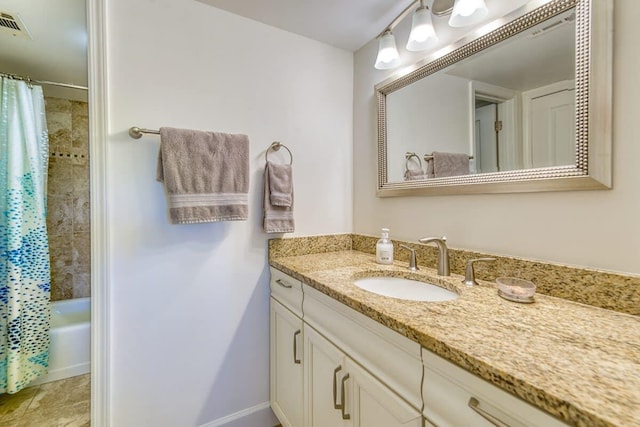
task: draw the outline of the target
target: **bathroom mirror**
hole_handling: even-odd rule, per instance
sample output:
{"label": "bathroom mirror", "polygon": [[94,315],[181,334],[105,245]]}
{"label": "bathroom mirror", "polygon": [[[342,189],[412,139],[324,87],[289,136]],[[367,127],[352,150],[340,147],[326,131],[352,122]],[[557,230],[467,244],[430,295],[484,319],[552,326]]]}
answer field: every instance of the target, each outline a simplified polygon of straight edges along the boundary
{"label": "bathroom mirror", "polygon": [[375,86],[378,105],[378,196],[520,192],[611,188],[611,126],[612,0],[535,0],[499,20],[485,26],[473,35],[442,49],[422,61]]}

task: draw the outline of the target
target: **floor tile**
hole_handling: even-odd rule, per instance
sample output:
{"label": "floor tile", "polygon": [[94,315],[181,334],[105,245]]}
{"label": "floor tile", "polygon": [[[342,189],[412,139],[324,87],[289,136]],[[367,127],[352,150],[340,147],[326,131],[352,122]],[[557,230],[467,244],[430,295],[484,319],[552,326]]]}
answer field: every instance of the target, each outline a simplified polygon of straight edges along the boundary
{"label": "floor tile", "polygon": [[0,394],[0,425],[5,425],[5,422],[15,418],[23,416],[36,393],[39,387],[35,386],[36,387],[28,387],[14,394]]}
{"label": "floor tile", "polygon": [[29,410],[26,415],[22,417],[16,427],[90,427],[90,402],[87,401],[65,406],[50,407],[43,407],[39,409]]}
{"label": "floor tile", "polygon": [[27,411],[37,410],[41,408],[54,408],[82,402],[90,402],[90,374],[86,374],[58,381],[42,384],[35,394]]}

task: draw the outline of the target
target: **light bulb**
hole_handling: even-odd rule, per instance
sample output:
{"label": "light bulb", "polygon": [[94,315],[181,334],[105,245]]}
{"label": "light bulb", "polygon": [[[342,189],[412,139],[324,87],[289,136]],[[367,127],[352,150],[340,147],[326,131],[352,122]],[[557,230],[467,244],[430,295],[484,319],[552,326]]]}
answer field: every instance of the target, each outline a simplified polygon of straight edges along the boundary
{"label": "light bulb", "polygon": [[417,9],[412,18],[412,28],[406,48],[411,51],[418,51],[426,49],[430,45],[438,39],[433,26],[430,12],[426,7],[422,6]]}
{"label": "light bulb", "polygon": [[449,22],[449,25],[453,27],[462,27],[475,24],[483,20],[489,13],[484,0],[455,0],[455,2]]}
{"label": "light bulb", "polygon": [[375,64],[375,68],[380,70],[395,68],[399,63],[399,54],[396,46],[395,39],[391,31],[387,30],[380,39],[378,53]]}

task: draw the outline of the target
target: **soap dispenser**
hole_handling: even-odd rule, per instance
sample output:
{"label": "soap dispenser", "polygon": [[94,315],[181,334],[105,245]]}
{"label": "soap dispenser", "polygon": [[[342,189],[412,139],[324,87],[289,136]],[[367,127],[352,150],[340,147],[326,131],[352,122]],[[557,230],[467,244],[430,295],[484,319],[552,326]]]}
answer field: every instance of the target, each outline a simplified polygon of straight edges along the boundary
{"label": "soap dispenser", "polygon": [[384,264],[388,265],[393,263],[394,255],[394,250],[393,245],[389,237],[389,228],[382,228],[381,233],[381,237],[378,241],[376,245],[376,262],[379,264]]}

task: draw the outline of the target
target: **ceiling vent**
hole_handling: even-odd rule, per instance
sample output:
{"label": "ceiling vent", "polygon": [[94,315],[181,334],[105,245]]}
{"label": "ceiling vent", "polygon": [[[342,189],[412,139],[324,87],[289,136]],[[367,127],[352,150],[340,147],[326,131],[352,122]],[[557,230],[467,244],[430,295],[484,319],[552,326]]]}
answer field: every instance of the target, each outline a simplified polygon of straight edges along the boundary
{"label": "ceiling vent", "polygon": [[19,36],[28,38],[32,38],[31,37],[26,27],[18,15],[10,13],[4,12],[0,12],[0,34],[9,34],[15,36]]}

